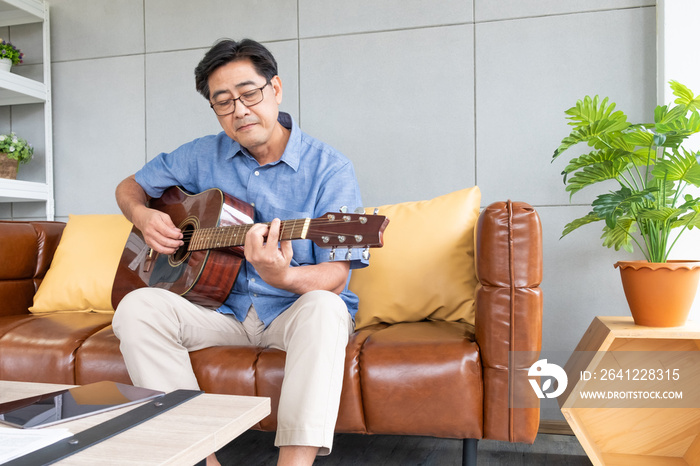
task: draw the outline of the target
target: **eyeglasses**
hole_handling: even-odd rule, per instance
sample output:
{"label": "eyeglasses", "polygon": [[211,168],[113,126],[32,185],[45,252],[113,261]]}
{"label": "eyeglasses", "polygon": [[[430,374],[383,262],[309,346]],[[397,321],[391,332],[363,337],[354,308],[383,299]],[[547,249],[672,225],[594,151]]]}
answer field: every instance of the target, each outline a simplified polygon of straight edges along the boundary
{"label": "eyeglasses", "polygon": [[218,116],[224,116],[233,113],[235,110],[237,100],[247,107],[251,107],[260,103],[264,98],[263,89],[272,82],[269,80],[263,86],[244,93],[236,99],[229,99],[210,104],[210,106]]}

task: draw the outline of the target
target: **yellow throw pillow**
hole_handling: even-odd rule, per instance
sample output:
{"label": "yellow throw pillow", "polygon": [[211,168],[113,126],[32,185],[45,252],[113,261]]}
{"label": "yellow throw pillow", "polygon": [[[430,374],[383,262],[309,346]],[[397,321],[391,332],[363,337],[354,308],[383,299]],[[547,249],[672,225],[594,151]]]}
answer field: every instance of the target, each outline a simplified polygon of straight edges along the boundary
{"label": "yellow throw pillow", "polygon": [[371,250],[370,267],[353,271],[349,288],[359,296],[359,308],[356,318],[356,329],[381,322],[387,323],[412,322],[424,320],[459,321],[474,324],[474,298],[477,281],[475,272],[474,253],[474,230],[479,213],[481,196],[477,186],[441,196],[427,201],[409,202],[379,207],[379,214],[387,216],[390,222],[384,234],[384,247]]}
{"label": "yellow throw pillow", "polygon": [[28,309],[34,313],[58,311],[113,311],[111,300],[112,285],[123,249],[132,227],[131,223],[122,215],[70,215],[49,269],[34,298],[34,305]]}

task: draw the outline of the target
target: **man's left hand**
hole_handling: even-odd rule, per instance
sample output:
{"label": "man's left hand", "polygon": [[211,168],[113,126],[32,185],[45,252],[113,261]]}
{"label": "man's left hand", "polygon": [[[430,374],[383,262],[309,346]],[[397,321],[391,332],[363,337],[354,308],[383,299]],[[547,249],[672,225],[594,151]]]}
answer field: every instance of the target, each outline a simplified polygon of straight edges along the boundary
{"label": "man's left hand", "polygon": [[244,251],[246,260],[250,262],[264,281],[274,287],[286,290],[290,290],[290,265],[293,255],[292,241],[285,241],[279,242],[281,221],[275,218],[270,224],[254,224],[246,234]]}

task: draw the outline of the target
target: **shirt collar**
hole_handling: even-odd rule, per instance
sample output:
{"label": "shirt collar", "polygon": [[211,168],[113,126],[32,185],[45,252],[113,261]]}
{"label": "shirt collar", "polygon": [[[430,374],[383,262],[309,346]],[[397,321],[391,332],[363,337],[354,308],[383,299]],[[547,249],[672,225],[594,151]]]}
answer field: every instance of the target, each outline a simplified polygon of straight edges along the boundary
{"label": "shirt collar", "polygon": [[[290,114],[283,112],[279,112],[278,121],[281,125],[290,131],[290,136],[283,154],[279,160],[271,165],[275,165],[281,162],[285,163],[296,172],[299,166],[300,161],[301,131],[299,127]],[[254,157],[243,147],[239,143],[232,141],[233,144],[230,157],[232,158],[238,155],[243,155],[250,158]]]}

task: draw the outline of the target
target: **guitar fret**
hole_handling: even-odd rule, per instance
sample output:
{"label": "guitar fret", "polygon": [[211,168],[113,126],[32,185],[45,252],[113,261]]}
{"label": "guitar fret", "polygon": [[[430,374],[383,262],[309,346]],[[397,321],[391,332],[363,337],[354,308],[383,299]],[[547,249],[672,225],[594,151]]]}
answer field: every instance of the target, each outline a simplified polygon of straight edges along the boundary
{"label": "guitar fret", "polygon": [[[280,239],[282,240],[286,239],[291,240],[293,236],[294,230],[294,222],[296,222],[292,220],[290,221],[285,221],[281,223]],[[285,229],[289,230],[287,239],[286,237],[285,239]]]}
{"label": "guitar fret", "polygon": [[190,250],[194,250],[197,248],[201,241],[201,231],[203,230],[195,230],[192,234],[190,242],[188,249]]}
{"label": "guitar fret", "polygon": [[231,228],[232,227],[227,227],[225,231],[226,235],[226,245],[229,246],[234,246],[236,242],[235,241],[237,235],[235,229]]}
{"label": "guitar fret", "polygon": [[215,233],[215,245],[217,248],[222,246],[222,239],[224,230],[222,229],[217,229]]}

